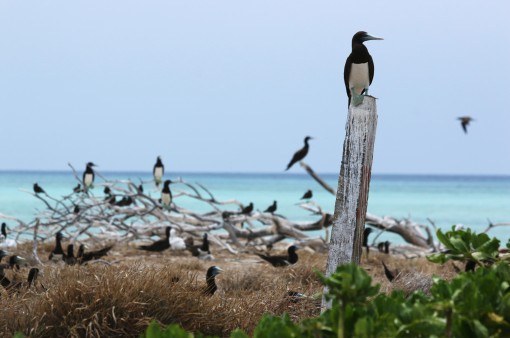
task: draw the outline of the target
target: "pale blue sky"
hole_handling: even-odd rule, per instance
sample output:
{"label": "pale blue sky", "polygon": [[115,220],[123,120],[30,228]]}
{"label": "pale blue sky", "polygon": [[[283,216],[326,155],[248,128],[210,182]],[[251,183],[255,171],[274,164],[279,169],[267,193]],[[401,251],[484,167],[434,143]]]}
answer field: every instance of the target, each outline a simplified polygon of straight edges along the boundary
{"label": "pale blue sky", "polygon": [[[98,163],[100,170],[151,170],[157,155],[161,155],[169,171],[230,172],[281,172],[306,135],[315,137],[306,161],[318,172],[338,172],[344,135],[347,103],[343,80],[344,60],[350,52],[352,35],[361,29],[386,40],[366,42],[375,62],[375,76],[370,93],[377,97],[379,117],[373,173],[510,174],[510,90],[510,1],[348,1],[125,1],[0,1],[0,69],[1,155],[0,169],[67,170],[67,161],[81,169],[88,160]],[[469,114],[476,119],[464,136],[456,117]],[[303,172],[297,165],[291,172]]]}

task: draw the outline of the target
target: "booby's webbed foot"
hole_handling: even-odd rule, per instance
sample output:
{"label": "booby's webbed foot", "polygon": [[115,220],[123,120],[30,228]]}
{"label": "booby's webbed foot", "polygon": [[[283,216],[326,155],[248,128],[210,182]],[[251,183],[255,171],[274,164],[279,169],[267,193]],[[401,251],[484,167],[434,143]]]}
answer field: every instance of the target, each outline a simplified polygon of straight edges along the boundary
{"label": "booby's webbed foot", "polygon": [[362,94],[360,95],[353,95],[352,98],[352,105],[354,106],[358,106],[362,103],[364,99],[364,95]]}

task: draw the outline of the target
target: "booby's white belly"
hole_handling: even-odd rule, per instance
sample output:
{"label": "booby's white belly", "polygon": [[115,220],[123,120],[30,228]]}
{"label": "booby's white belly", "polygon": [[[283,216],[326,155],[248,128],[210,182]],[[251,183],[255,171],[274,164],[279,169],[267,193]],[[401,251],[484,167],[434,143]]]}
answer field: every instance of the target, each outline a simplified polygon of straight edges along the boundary
{"label": "booby's white belly", "polygon": [[155,179],[160,180],[162,178],[163,174],[163,168],[161,167],[156,167],[154,171],[154,175]]}
{"label": "booby's white belly", "polygon": [[85,186],[90,186],[93,182],[93,176],[94,175],[87,173],[84,178],[84,182],[83,182]]}
{"label": "booby's white belly", "polygon": [[162,201],[162,204],[167,205],[167,206],[170,205],[171,201],[171,195],[167,193],[162,193],[161,197]]}
{"label": "booby's white belly", "polygon": [[360,94],[365,88],[369,88],[369,68],[368,63],[357,64],[353,63],[351,67],[349,79],[349,88],[355,88],[356,94]]}

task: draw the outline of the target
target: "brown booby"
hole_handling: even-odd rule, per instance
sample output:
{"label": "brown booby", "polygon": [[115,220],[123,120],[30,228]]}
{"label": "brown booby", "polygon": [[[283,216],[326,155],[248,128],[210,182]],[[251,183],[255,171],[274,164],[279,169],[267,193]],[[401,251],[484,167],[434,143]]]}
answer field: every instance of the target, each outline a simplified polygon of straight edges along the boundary
{"label": "brown booby", "polygon": [[308,140],[313,139],[313,138],[309,136],[306,136],[304,140],[304,145],[300,150],[296,151],[291,160],[288,164],[286,170],[285,168],[286,171],[290,169],[296,162],[300,161],[307,155],[309,148]]}

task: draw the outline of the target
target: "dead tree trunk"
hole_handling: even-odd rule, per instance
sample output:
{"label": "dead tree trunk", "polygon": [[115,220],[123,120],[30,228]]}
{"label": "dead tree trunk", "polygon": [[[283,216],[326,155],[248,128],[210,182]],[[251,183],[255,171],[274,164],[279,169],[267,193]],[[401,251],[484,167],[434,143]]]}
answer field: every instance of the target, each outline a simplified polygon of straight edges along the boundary
{"label": "dead tree trunk", "polygon": [[[336,269],[338,265],[349,262],[360,262],[362,250],[362,240],[367,207],[369,188],[377,122],[377,114],[375,98],[366,95],[362,104],[356,107],[350,105],[346,125],[346,135],[343,148],[343,154],[337,192],[332,232],[326,271],[327,276],[331,275]],[[322,306],[327,306],[324,301]]]}

